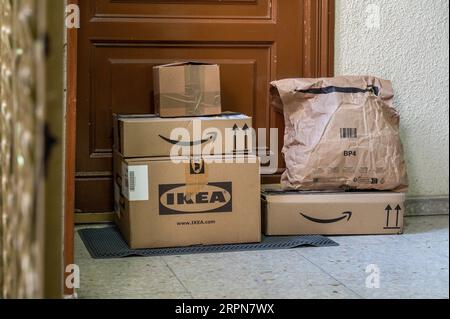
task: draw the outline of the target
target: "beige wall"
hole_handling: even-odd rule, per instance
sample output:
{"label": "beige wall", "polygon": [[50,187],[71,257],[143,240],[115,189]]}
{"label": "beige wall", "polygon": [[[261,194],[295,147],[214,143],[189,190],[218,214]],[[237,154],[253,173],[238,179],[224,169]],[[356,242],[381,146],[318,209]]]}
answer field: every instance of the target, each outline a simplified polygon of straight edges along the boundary
{"label": "beige wall", "polygon": [[[431,1],[417,0],[374,0],[369,2],[358,0],[337,0],[336,25],[336,75],[369,74],[392,80],[396,94],[396,106],[402,115],[402,136],[406,150],[411,185],[410,196],[440,196],[449,194],[449,4],[448,0],[435,0]],[[380,11],[378,28],[375,12],[369,4],[377,5]]]}

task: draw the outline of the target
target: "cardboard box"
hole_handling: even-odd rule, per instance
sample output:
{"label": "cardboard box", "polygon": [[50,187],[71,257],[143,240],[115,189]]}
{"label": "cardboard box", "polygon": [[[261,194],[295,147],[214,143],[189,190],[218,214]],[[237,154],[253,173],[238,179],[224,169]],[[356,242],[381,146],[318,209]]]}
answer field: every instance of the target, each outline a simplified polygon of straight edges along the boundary
{"label": "cardboard box", "polygon": [[[130,247],[135,249],[177,247],[200,245],[250,243],[261,242],[260,167],[259,158],[250,155],[245,161],[244,156],[212,157],[204,157],[200,160],[189,158],[178,158],[179,165],[166,158],[126,159],[115,153],[115,175],[116,221]],[[221,161],[225,159],[231,163],[212,163],[211,161]],[[243,161],[238,163],[232,161]]]}
{"label": "cardboard box", "polygon": [[251,136],[252,118],[241,114],[231,113],[218,116],[209,117],[164,119],[151,115],[114,115],[114,149],[126,158],[133,157],[168,157],[172,155],[182,156],[197,155],[214,155],[231,154],[249,151]]}
{"label": "cardboard box", "polygon": [[339,193],[327,192],[281,192],[281,186],[264,185],[262,194],[263,232],[267,235],[367,235],[390,234],[402,234],[406,195],[401,193],[389,192],[354,193],[344,192]]}
{"label": "cardboard box", "polygon": [[154,89],[156,113],[162,117],[204,116],[205,115],[216,115],[221,113],[221,94],[220,69],[218,65],[192,62],[176,63],[154,67]]}

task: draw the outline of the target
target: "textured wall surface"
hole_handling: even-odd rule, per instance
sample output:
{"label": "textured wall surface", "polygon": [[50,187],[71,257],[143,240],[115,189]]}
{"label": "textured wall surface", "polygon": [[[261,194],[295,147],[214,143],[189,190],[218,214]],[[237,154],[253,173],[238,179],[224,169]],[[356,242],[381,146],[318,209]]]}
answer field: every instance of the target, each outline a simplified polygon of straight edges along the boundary
{"label": "textured wall surface", "polygon": [[39,67],[43,62],[42,22],[44,17],[39,14],[38,6],[42,4],[42,0],[0,0],[0,242],[0,298],[17,299],[42,297],[42,237],[43,229],[42,220],[43,212],[41,203],[42,199],[39,195],[38,181],[42,180],[44,118],[43,87],[43,75]]}
{"label": "textured wall surface", "polygon": [[449,0],[435,0],[431,1],[417,0],[373,0],[369,2],[358,0],[337,0],[336,25],[336,75],[369,74],[392,80],[396,95],[396,106],[402,115],[402,136],[406,151],[410,181],[410,196],[440,196],[449,194]]}

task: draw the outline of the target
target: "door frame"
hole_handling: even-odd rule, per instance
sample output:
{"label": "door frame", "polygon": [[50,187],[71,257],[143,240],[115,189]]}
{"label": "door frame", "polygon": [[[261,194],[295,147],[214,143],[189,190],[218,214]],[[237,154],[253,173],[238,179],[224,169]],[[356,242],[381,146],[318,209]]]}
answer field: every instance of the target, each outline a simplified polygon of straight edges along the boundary
{"label": "door frame", "polygon": [[[303,15],[305,38],[303,45],[304,77],[330,77],[334,76],[335,42],[335,0],[304,0],[305,5]],[[314,56],[314,52],[320,53]]]}
{"label": "door frame", "polygon": [[[303,22],[303,30],[305,37],[302,48],[304,77],[330,77],[334,75],[335,8],[335,0],[304,0],[304,10],[299,14]],[[78,29],[69,29],[67,33],[67,100],[66,137],[66,189],[65,200],[66,204],[65,219],[65,259],[66,265],[74,263],[73,249],[74,239],[75,205],[75,178],[76,156],[76,123],[77,101],[77,53]],[[279,180],[279,176],[264,177],[262,182],[269,183]],[[87,223],[92,222],[100,222],[94,215],[90,220],[88,216],[82,220]],[[78,0],[68,0],[68,4],[74,4],[78,5]],[[71,294],[71,290],[66,290],[66,294]],[[281,114],[283,110],[278,110]]]}
{"label": "door frame", "polygon": [[[76,163],[76,125],[77,103],[77,65],[78,33],[78,29],[74,28],[71,29],[67,28],[67,39],[66,68],[67,72],[66,77],[66,116],[65,123],[66,127],[65,148],[65,201],[64,224],[64,262],[66,267],[75,263],[74,257],[75,211],[75,185]],[[64,284],[64,291],[64,295],[69,297],[74,295],[75,291],[69,288]],[[78,0],[68,0],[66,5],[79,5]],[[69,274],[65,272],[64,277],[64,283]]]}

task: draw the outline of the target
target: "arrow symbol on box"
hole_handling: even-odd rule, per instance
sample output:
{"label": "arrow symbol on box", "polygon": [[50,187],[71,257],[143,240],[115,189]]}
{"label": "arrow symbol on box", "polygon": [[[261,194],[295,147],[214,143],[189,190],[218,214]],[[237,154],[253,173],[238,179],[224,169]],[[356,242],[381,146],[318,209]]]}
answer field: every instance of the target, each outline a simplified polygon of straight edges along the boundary
{"label": "arrow symbol on box", "polygon": [[386,227],[389,227],[390,216],[391,210],[392,212],[392,207],[389,205],[388,205],[385,210],[387,213],[387,220]]}
{"label": "arrow symbol on box", "polygon": [[397,214],[396,225],[398,228],[399,224],[399,221],[400,213],[402,210],[401,206],[399,205],[398,204],[396,208],[395,207]]}
{"label": "arrow symbol on box", "polygon": [[249,137],[247,132],[251,129],[250,128],[246,123],[243,128],[243,131],[246,132],[245,137],[245,150],[248,150],[249,148],[248,143],[249,145],[248,141],[249,143]]}
{"label": "arrow symbol on box", "polygon": [[239,129],[238,125],[236,123],[233,127],[233,129],[232,129],[234,133],[234,141],[233,150],[235,151],[237,147],[237,132]]}
{"label": "arrow symbol on box", "polygon": [[234,151],[237,152],[238,143],[237,142],[237,133],[238,131],[242,131],[245,132],[245,139],[244,146],[245,150],[248,150],[249,139],[249,135],[248,131],[250,130],[250,126],[246,123],[242,128],[242,129],[236,124],[234,125],[232,129],[234,133]]}

